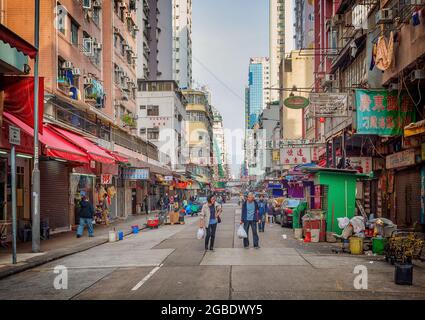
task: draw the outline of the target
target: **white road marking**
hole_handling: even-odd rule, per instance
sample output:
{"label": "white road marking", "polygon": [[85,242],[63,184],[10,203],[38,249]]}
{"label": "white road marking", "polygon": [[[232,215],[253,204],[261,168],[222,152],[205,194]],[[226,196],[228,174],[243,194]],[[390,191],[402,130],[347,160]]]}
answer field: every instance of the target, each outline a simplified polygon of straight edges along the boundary
{"label": "white road marking", "polygon": [[138,283],[132,289],[132,291],[136,291],[137,290],[148,280],[164,265],[162,264],[160,264],[160,265],[156,267],[147,275]]}

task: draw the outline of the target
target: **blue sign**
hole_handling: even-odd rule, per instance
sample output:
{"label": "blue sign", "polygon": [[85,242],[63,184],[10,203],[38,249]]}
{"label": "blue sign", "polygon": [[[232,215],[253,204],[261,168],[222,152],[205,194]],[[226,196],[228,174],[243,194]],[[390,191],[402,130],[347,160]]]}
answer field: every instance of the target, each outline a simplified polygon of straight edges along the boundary
{"label": "blue sign", "polygon": [[269,189],[282,189],[282,184],[275,184],[269,183],[268,186]]}
{"label": "blue sign", "polygon": [[150,176],[149,168],[123,168],[122,171],[122,178],[126,180],[148,180]]}

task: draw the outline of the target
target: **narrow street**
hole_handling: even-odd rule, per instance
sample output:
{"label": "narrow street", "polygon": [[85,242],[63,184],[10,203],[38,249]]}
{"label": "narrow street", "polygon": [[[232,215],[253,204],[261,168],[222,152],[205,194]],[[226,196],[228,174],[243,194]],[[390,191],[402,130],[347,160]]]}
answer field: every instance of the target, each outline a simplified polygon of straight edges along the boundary
{"label": "narrow street", "polygon": [[[218,227],[214,252],[204,252],[203,240],[196,240],[198,218],[187,217],[185,225],[170,225],[128,236],[122,241],[102,245],[9,277],[0,281],[0,300],[33,299],[190,299],[230,300],[247,299],[398,299],[425,299],[425,266],[415,265],[413,286],[396,286],[393,280],[394,267],[384,261],[382,256],[368,256],[338,255],[331,252],[332,248],[339,245],[326,243],[303,243],[293,239],[292,229],[283,229],[278,225],[266,225],[266,233],[260,233],[260,249],[244,249],[235,232],[240,220],[240,209],[234,201],[224,205],[223,221]],[[353,271],[356,265],[365,265],[368,271],[368,290],[356,290],[353,285],[354,276]],[[54,289],[55,269],[59,264],[68,268],[68,289]]]}

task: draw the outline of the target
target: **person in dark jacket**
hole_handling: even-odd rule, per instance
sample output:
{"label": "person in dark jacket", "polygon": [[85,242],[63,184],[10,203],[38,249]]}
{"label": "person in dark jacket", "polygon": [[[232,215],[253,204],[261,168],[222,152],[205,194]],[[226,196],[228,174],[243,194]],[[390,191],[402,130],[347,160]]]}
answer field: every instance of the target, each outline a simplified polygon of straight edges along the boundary
{"label": "person in dark jacket", "polygon": [[259,228],[259,232],[264,232],[265,230],[266,214],[268,211],[267,201],[264,199],[264,195],[260,195],[260,198],[258,202],[259,214],[260,219]]}
{"label": "person in dark jacket", "polygon": [[247,196],[247,200],[242,203],[242,209],[241,224],[243,224],[248,237],[243,239],[244,248],[249,248],[249,229],[251,226],[253,235],[254,248],[259,249],[259,239],[257,231],[257,224],[262,220],[260,220],[258,203],[254,200],[254,195],[251,191]]}
{"label": "person in dark jacket", "polygon": [[79,238],[83,235],[85,224],[86,226],[87,224],[89,237],[93,237],[93,221],[94,209],[92,205],[86,196],[83,196],[80,203],[79,218],[80,219],[79,224],[77,231],[77,238]]}

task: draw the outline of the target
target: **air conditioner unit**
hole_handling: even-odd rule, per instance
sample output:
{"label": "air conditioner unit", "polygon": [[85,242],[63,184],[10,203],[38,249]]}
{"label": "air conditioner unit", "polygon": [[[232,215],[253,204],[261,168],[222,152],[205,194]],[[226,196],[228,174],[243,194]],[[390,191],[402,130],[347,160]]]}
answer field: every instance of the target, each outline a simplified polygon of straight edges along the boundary
{"label": "air conditioner unit", "polygon": [[341,24],[345,23],[344,22],[344,18],[343,15],[339,14],[337,14],[333,16],[332,21],[334,25]]}
{"label": "air conditioner unit", "polygon": [[134,26],[133,29],[134,31],[138,32],[140,30],[138,26]]}
{"label": "air conditioner unit", "polygon": [[119,5],[121,8],[127,8],[127,5],[125,1],[121,1]]}
{"label": "air conditioner unit", "polygon": [[114,34],[120,34],[119,28],[115,27],[112,29],[114,30]]}
{"label": "air conditioner unit", "polygon": [[66,61],[62,64],[62,68],[65,69],[73,69],[73,63],[70,61]]}
{"label": "air conditioner unit", "polygon": [[100,8],[101,6],[101,1],[99,0],[93,0],[93,3],[92,4],[93,8]]}
{"label": "air conditioner unit", "polygon": [[84,77],[84,85],[91,85],[92,83],[92,78],[86,77]]}
{"label": "air conditioner unit", "polygon": [[413,81],[411,82],[418,80],[425,79],[425,70],[419,69],[415,69],[417,70],[413,70],[410,75],[410,81]]}
{"label": "air conditioner unit", "polygon": [[336,76],[333,74],[325,74],[324,80],[327,82],[332,82],[336,80]]}
{"label": "air conditioner unit", "polygon": [[73,74],[73,76],[81,76],[81,69],[79,68],[74,68],[72,72]]}
{"label": "air conditioner unit", "polygon": [[93,47],[95,50],[102,50],[102,44],[100,43],[95,43]]}
{"label": "air conditioner unit", "polygon": [[127,12],[125,15],[126,19],[132,19],[132,17],[131,13]]}
{"label": "air conditioner unit", "polygon": [[91,9],[92,5],[92,0],[83,0],[82,3],[83,10],[84,9]]}
{"label": "air conditioner unit", "polygon": [[391,23],[393,20],[393,11],[390,9],[385,9],[387,8],[379,10],[378,11],[376,14],[375,19],[377,24],[384,24]]}

